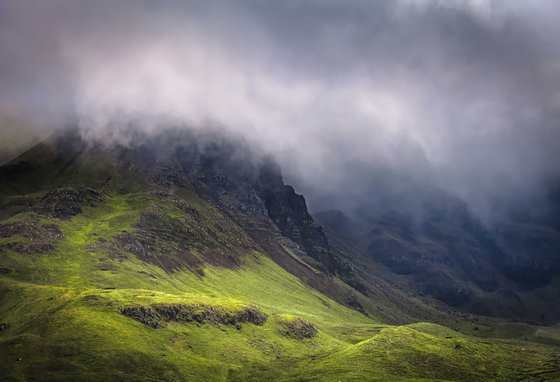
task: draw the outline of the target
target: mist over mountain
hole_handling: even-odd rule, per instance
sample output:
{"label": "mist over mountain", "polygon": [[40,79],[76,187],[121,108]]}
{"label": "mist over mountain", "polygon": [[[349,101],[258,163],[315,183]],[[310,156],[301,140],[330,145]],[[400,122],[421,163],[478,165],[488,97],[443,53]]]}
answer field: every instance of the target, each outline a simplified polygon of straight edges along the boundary
{"label": "mist over mountain", "polygon": [[56,0],[36,2],[4,0],[0,2],[0,110],[3,156],[6,160],[61,126],[78,125],[86,137],[107,142],[130,143],[141,134],[156,135],[165,128],[181,126],[202,130],[210,128],[241,136],[258,150],[276,157],[287,179],[307,194],[312,211],[336,208],[352,213],[365,207],[373,212],[397,208],[416,212],[417,204],[443,193],[460,197],[485,220],[497,219],[512,205],[522,205],[533,211],[551,211],[548,196],[557,191],[560,157],[560,86],[559,5],[554,1],[460,1],[294,2],[261,2],[121,1],[71,2]]}
{"label": "mist over mountain", "polygon": [[555,0],[308,0],[223,0],[0,0],[0,379],[10,381],[316,381],[560,381],[560,3]]}

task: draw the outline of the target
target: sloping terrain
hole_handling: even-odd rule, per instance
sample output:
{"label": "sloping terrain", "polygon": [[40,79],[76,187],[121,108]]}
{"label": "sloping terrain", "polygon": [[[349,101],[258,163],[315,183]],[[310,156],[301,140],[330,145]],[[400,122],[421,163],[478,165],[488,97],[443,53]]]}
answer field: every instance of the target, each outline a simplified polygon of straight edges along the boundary
{"label": "sloping terrain", "polygon": [[[371,277],[342,250],[333,248],[321,228],[314,223],[301,196],[283,182],[277,169],[267,161],[250,160],[226,144],[202,146],[187,137],[179,147],[164,141],[131,148],[85,144],[78,136],[62,134],[36,147],[0,169],[2,209],[0,227],[0,375],[3,380],[131,380],[267,381],[410,380],[455,380],[470,381],[553,380],[559,378],[558,329],[508,325],[502,321],[447,312],[435,302],[414,296],[387,281]],[[427,318],[453,328],[431,323],[412,323]]]}
{"label": "sloping terrain", "polygon": [[502,223],[485,226],[461,200],[445,195],[432,199],[416,213],[390,212],[377,215],[351,218],[338,211],[329,211],[316,214],[316,219],[325,227],[332,247],[342,255],[347,254],[362,263],[367,273],[399,283],[412,292],[424,296],[431,296],[458,310],[544,325],[554,324],[560,320],[560,291],[556,277],[560,269],[560,232],[554,222],[524,218],[503,219]]}

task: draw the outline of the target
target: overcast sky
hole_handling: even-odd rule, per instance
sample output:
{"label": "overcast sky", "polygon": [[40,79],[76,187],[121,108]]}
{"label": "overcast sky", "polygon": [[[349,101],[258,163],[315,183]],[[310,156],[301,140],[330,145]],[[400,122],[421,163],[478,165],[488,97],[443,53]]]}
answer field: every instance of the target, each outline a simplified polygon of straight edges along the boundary
{"label": "overcast sky", "polygon": [[467,199],[474,208],[482,209],[491,197],[538,197],[560,173],[560,1],[550,0],[507,0],[267,1],[112,1],[0,0],[0,125],[2,129],[0,159],[13,155],[36,137],[64,124],[68,119],[77,120],[87,136],[126,141],[125,125],[155,133],[170,125],[184,124],[201,130],[210,125],[240,133],[280,161],[287,177],[308,193],[311,206],[318,210],[333,205],[352,209],[375,195],[407,193],[417,189],[441,188]]}

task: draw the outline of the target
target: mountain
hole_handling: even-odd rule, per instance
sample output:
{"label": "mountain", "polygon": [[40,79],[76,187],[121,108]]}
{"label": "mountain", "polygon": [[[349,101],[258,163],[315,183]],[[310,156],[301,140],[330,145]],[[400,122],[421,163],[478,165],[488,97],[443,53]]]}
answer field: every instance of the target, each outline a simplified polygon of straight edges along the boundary
{"label": "mountain", "polygon": [[[338,212],[319,215],[320,226],[308,211],[304,197],[284,182],[278,165],[232,137],[176,131],[138,138],[127,146],[84,140],[78,131],[61,131],[0,168],[0,374],[4,380],[122,380],[279,381],[398,380],[553,380],[560,377],[558,352],[560,329],[464,313],[457,310],[470,301],[454,291],[453,278],[475,290],[494,290],[503,284],[490,270],[504,263],[503,278],[508,278],[507,263],[501,260],[507,246],[486,238],[483,229],[463,210],[455,211],[464,221],[434,217],[419,232],[400,216],[386,216],[381,222],[355,222]],[[468,268],[479,263],[482,270],[457,274],[458,265]],[[406,250],[420,252],[409,257],[398,255]]]}
{"label": "mountain", "polygon": [[[369,274],[376,274],[378,278],[397,279],[412,293],[431,296],[456,309],[480,315],[501,317],[538,324],[556,324],[560,319],[560,291],[556,276],[560,273],[560,231],[550,220],[540,221],[526,217],[507,218],[498,223],[487,225],[482,223],[463,201],[445,194],[439,194],[425,202],[415,214],[394,211],[381,214],[367,214],[367,208],[362,211],[362,216],[351,218],[338,211],[329,211],[316,214],[316,218],[330,234],[332,245],[362,261]],[[351,251],[345,250],[349,242],[354,246]],[[375,271],[380,267],[386,268],[382,273]]]}

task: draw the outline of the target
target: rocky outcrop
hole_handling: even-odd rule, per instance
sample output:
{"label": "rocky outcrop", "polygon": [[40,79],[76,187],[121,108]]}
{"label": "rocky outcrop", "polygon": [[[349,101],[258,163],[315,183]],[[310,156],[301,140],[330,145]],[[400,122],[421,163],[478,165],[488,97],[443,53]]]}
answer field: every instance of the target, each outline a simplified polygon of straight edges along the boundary
{"label": "rocky outcrop", "polygon": [[25,220],[23,221],[17,221],[9,223],[0,224],[0,237],[5,238],[16,236],[33,240],[56,240],[60,239],[64,236],[56,224],[41,224],[34,221],[29,221]]}
{"label": "rocky outcrop", "polygon": [[120,232],[111,241],[99,240],[90,250],[104,248],[113,258],[120,259],[127,253],[131,253],[141,260],[159,266],[169,273],[181,269],[188,269],[202,276],[204,262],[217,266],[231,268],[238,267],[242,262],[241,258],[255,250],[256,246],[237,224],[216,212],[201,213],[186,201],[174,195],[162,194],[162,203],[153,203],[142,211],[133,226],[133,230]]}
{"label": "rocky outcrop", "polygon": [[51,216],[57,218],[69,218],[78,214],[82,213],[82,206],[95,206],[102,201],[102,196],[100,192],[92,188],[81,186],[77,188],[69,187],[55,189],[47,192],[37,203],[32,206],[32,210],[37,213]]}
{"label": "rocky outcrop", "polygon": [[149,307],[139,306],[130,306],[128,307],[122,307],[118,309],[120,313],[141,323],[154,329],[159,328],[165,325],[164,321],[156,314],[154,310]]}
{"label": "rocky outcrop", "polygon": [[314,324],[304,319],[297,317],[289,317],[287,318],[283,318],[279,320],[280,330],[283,335],[294,339],[301,340],[312,338],[317,335],[318,331]]}
{"label": "rocky outcrop", "polygon": [[43,224],[33,221],[24,220],[4,224],[0,224],[0,238],[10,238],[14,241],[0,244],[0,251],[7,251],[9,250],[21,253],[43,253],[53,251],[55,242],[63,238],[63,234],[57,226],[53,224]]}
{"label": "rocky outcrop", "polygon": [[116,257],[121,252],[132,253],[141,260],[161,267],[168,272],[178,269],[186,268],[202,273],[202,261],[191,252],[197,243],[203,244],[205,238],[193,229],[189,229],[190,225],[186,216],[182,219],[175,219],[167,216],[162,208],[156,204],[154,204],[142,212],[136,222],[133,232],[123,232],[115,236],[114,241],[109,244],[109,250]]}
{"label": "rocky outcrop", "polygon": [[336,273],[337,262],[330,251],[326,237],[321,226],[317,225],[309,213],[304,197],[296,193],[293,187],[284,184],[279,167],[274,162],[268,161],[261,167],[256,187],[260,198],[264,201],[268,215],[280,229],[283,235],[289,238],[301,246],[306,253],[323,265],[328,273],[332,274]]}
{"label": "rocky outcrop", "polygon": [[119,308],[119,312],[124,315],[142,323],[152,328],[158,328],[163,327],[169,322],[206,324],[217,325],[230,325],[240,329],[242,323],[249,323],[257,325],[262,325],[266,322],[268,315],[262,312],[258,307],[250,305],[232,308],[202,304],[178,304],[174,305],[166,304],[159,304],[148,306],[129,306]]}

